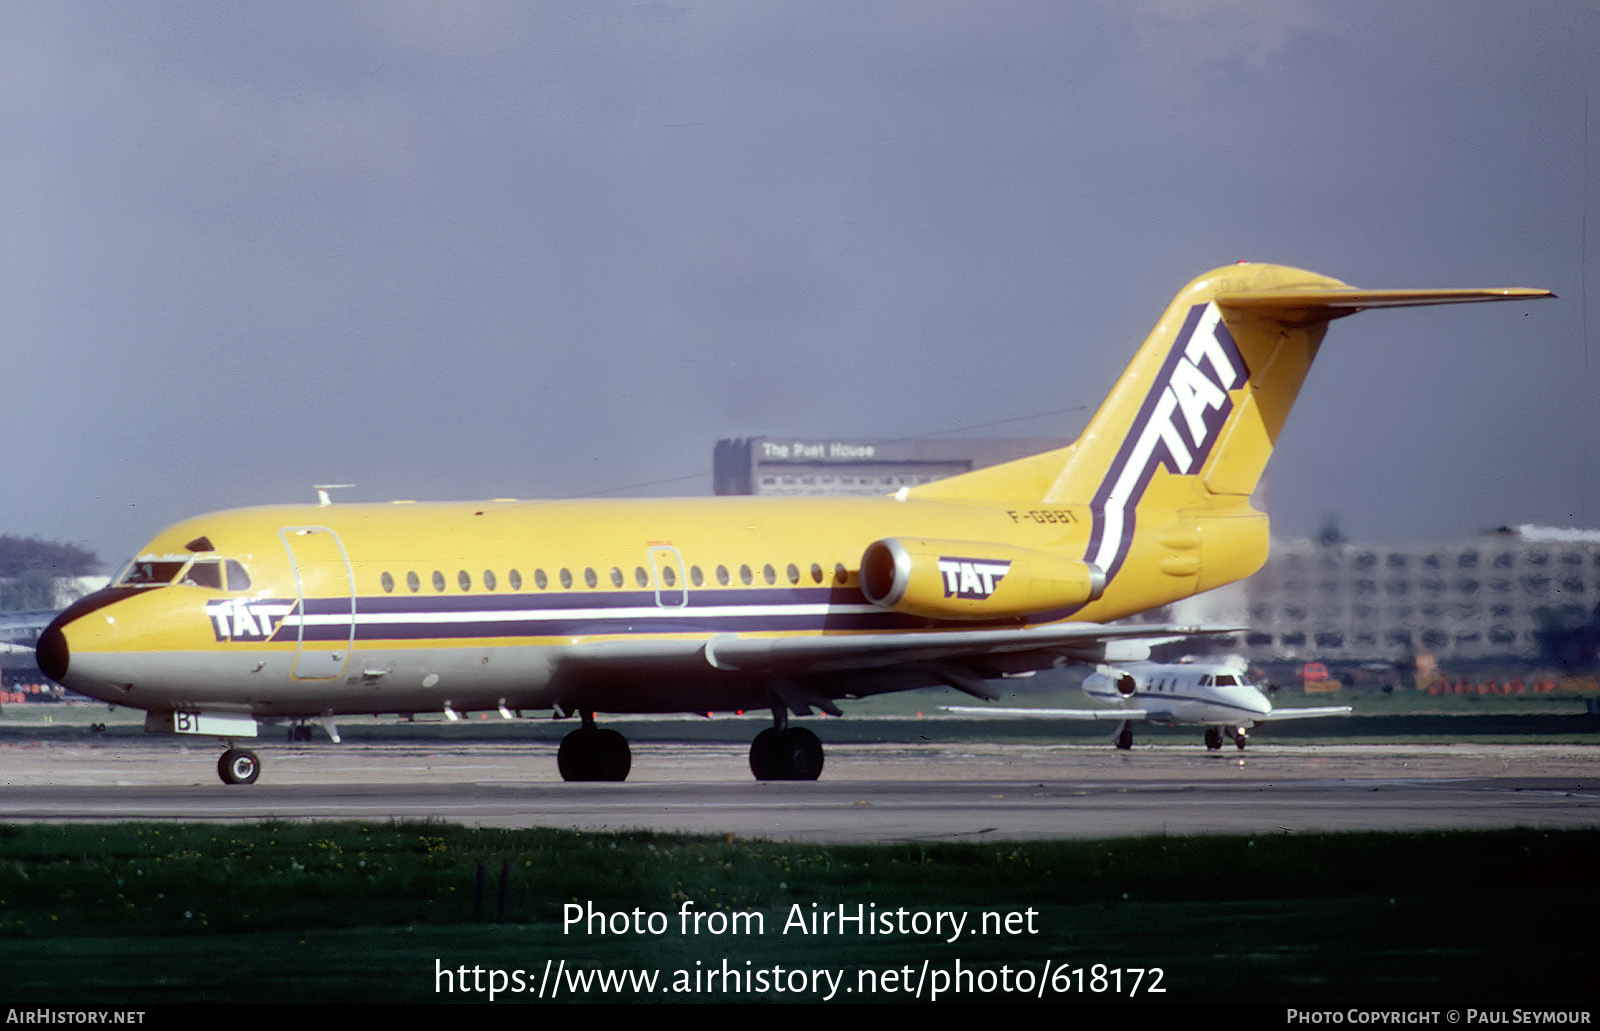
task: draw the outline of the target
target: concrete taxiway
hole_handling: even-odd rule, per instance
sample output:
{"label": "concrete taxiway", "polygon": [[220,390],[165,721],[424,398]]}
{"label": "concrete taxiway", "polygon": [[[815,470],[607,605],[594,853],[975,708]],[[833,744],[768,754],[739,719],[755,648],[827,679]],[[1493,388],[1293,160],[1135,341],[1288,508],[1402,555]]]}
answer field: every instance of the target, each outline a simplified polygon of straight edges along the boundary
{"label": "concrete taxiway", "polygon": [[215,776],[216,748],[186,746],[158,738],[77,743],[14,741],[0,745],[0,821],[356,819],[435,819],[492,827],[546,826],[590,830],[646,829],[818,841],[947,841],[1208,833],[1272,833],[1341,830],[1600,826],[1600,751],[1589,745],[1258,746],[1212,754],[1197,746],[1142,746],[1124,754],[1099,745],[830,745],[824,777],[816,783],[756,783],[748,779],[745,747],[712,743],[635,745],[633,773],[625,784],[563,784],[556,775],[553,745],[427,742],[262,747],[263,778],[255,785],[226,787]]}

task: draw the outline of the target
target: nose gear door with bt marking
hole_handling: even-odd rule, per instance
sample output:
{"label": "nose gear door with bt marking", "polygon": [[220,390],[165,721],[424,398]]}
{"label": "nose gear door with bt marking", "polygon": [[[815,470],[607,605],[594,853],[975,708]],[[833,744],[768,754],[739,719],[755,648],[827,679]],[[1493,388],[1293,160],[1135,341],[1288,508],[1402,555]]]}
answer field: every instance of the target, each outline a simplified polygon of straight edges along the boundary
{"label": "nose gear door with bt marking", "polygon": [[353,641],[355,605],[353,575],[346,551],[335,533],[326,527],[283,527],[279,533],[290,558],[299,604],[296,632],[297,650],[292,675],[296,679],[330,679],[340,676],[347,667]]}

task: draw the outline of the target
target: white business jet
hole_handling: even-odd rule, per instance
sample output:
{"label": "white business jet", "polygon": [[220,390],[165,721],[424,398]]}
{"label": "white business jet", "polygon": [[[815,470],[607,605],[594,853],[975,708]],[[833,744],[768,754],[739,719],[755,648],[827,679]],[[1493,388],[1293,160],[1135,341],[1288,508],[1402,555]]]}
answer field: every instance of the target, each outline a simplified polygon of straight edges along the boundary
{"label": "white business jet", "polygon": [[1134,722],[1168,725],[1204,725],[1207,749],[1221,749],[1225,733],[1241,751],[1246,747],[1249,728],[1270,721],[1349,714],[1351,706],[1333,706],[1275,709],[1265,693],[1250,683],[1235,665],[1224,663],[1159,663],[1142,661],[1100,666],[1083,680],[1082,691],[1108,708],[1092,710],[983,707],[944,707],[947,711],[968,715],[1043,717],[1074,720],[1121,721],[1113,740],[1119,750],[1132,748]]}

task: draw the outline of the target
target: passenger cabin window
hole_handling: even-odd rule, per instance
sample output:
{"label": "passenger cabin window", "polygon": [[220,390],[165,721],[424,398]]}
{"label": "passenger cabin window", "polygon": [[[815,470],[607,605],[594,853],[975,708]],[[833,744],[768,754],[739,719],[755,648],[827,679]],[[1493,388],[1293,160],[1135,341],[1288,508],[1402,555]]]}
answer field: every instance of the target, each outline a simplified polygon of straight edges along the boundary
{"label": "passenger cabin window", "polygon": [[436,592],[443,592],[446,588],[446,582],[442,572],[435,570],[432,574],[432,583]]}
{"label": "passenger cabin window", "polygon": [[471,590],[472,583],[470,575],[464,570],[458,571],[458,584],[461,591],[466,592]]}
{"label": "passenger cabin window", "polygon": [[564,589],[571,589],[573,581],[571,572],[566,568],[562,568],[559,573],[559,578],[561,585]]}
{"label": "passenger cabin window", "polygon": [[592,589],[598,586],[598,577],[592,567],[586,567],[584,571],[584,579],[587,586]]}
{"label": "passenger cabin window", "polygon": [[386,593],[392,593],[395,585],[392,575],[386,571],[381,574],[380,581],[382,589]]}
{"label": "passenger cabin window", "polygon": [[493,571],[485,569],[481,578],[485,590],[494,591],[497,585],[497,578]]}
{"label": "passenger cabin window", "polygon": [[704,585],[704,578],[701,570],[698,564],[690,567],[690,580],[693,586],[698,588]]}
{"label": "passenger cabin window", "polygon": [[510,586],[514,591],[520,591],[522,587],[522,577],[518,570],[514,569],[510,571],[508,578]]}
{"label": "passenger cabin window", "polygon": [[417,593],[420,589],[420,579],[415,571],[408,571],[406,578],[409,590],[413,593]]}

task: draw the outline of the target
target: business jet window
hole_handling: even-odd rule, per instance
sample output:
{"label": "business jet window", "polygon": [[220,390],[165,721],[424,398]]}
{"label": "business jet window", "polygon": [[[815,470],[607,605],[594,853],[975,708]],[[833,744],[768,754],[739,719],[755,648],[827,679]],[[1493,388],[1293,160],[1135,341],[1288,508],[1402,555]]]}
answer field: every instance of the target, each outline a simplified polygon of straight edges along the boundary
{"label": "business jet window", "polygon": [[482,582],[485,590],[494,591],[497,586],[497,578],[493,571],[485,569],[483,573]]}
{"label": "business jet window", "polygon": [[227,584],[227,589],[231,591],[241,591],[248,590],[251,586],[251,579],[241,563],[236,560],[228,559],[225,563],[225,568]]}
{"label": "business jet window", "polygon": [[466,592],[470,591],[472,587],[472,581],[470,576],[464,569],[458,572],[457,582],[461,591]]}
{"label": "business jet window", "polygon": [[386,571],[381,574],[380,581],[384,593],[392,593],[395,585],[392,575]]}
{"label": "business jet window", "polygon": [[433,587],[436,592],[443,592],[446,588],[446,583],[444,575],[439,571],[435,570],[432,574],[432,581]]}
{"label": "business jet window", "polygon": [[187,585],[220,590],[223,586],[221,564],[215,561],[206,560],[193,562],[187,572],[183,575],[181,583]]}
{"label": "business jet window", "polygon": [[184,566],[184,561],[134,561],[120,580],[120,586],[150,586],[170,584]]}
{"label": "business jet window", "polygon": [[518,570],[514,569],[510,571],[508,578],[511,590],[520,591],[522,587],[522,577]]}
{"label": "business jet window", "polygon": [[413,593],[417,593],[420,589],[420,579],[415,571],[408,571],[406,576],[408,589]]}

